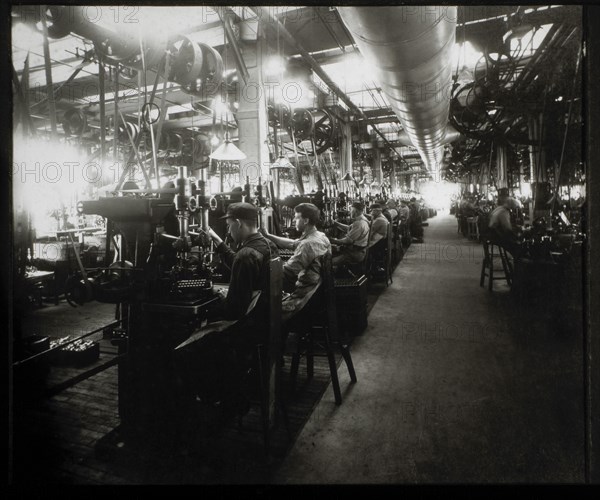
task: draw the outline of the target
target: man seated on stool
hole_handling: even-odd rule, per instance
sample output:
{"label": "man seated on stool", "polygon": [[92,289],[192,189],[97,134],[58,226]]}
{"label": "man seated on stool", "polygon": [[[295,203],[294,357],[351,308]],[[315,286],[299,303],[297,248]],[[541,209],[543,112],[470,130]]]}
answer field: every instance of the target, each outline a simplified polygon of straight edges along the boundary
{"label": "man seated on stool", "polygon": [[389,199],[386,203],[387,208],[389,213],[391,217],[391,222],[396,222],[398,218],[399,214],[398,210],[395,208],[397,207],[396,203],[393,199]]}
{"label": "man seated on stool", "polygon": [[[385,239],[386,241],[389,221],[383,216],[381,204],[375,203],[370,206],[372,219],[369,244],[372,254],[371,255],[374,260],[379,261],[383,261],[383,253],[385,246]],[[377,271],[383,271],[383,269],[377,269]]]}
{"label": "man seated on stool", "polygon": [[335,221],[334,224],[339,228],[348,233],[342,238],[329,238],[330,242],[336,245],[340,245],[340,253],[332,258],[332,265],[335,269],[339,268],[342,264],[354,264],[361,263],[365,257],[368,244],[369,228],[369,223],[364,214],[364,205],[360,202],[354,202],[352,205],[350,215],[353,220],[352,225],[346,225]]}
{"label": "man seated on stool", "polygon": [[[269,269],[270,259],[278,257],[277,247],[257,231],[257,208],[251,204],[242,202],[229,205],[225,217],[229,233],[239,248],[237,252],[232,251],[213,230],[209,228],[209,235],[217,245],[216,249],[226,266],[231,269],[231,278],[227,294],[218,308],[218,315],[227,320],[240,320],[221,331],[212,331],[190,346],[185,355],[189,370],[188,375],[198,397],[204,402],[218,405],[225,413],[243,413],[247,408],[247,390],[245,386],[254,348],[262,339],[268,318],[269,288]],[[261,291],[260,296],[251,312],[248,311],[256,291]]]}
{"label": "man seated on stool", "polygon": [[262,230],[263,234],[280,248],[293,249],[294,253],[283,266],[283,291],[289,294],[282,301],[282,321],[285,322],[303,308],[318,288],[321,282],[321,257],[331,250],[331,245],[325,234],[315,229],[320,217],[320,212],[316,205],[309,203],[301,203],[295,207],[295,215],[294,219],[296,230],[302,235],[296,240],[269,234],[266,230]]}
{"label": "man seated on stool", "polygon": [[410,215],[410,209],[406,200],[401,200],[401,205],[399,209],[399,216],[400,222],[404,222],[405,224],[408,220]]}
{"label": "man seated on stool", "polygon": [[508,195],[498,195],[498,206],[490,213],[489,218],[488,231],[487,236],[492,243],[500,245],[510,253],[514,258],[518,258],[521,252],[521,248],[515,230],[511,223],[510,211],[519,207],[518,201]]}
{"label": "man seated on stool", "polygon": [[380,241],[385,238],[387,238],[387,231],[389,222],[382,212],[382,206],[378,203],[374,203],[370,206],[371,214],[371,231],[369,243],[370,248],[376,245]]}
{"label": "man seated on stool", "polygon": [[373,204],[377,204],[380,205],[380,209],[382,214],[387,221],[390,222],[393,220],[392,215],[388,208],[387,204],[382,200],[381,199],[377,199],[375,200],[374,200]]}
{"label": "man seated on stool", "polygon": [[[256,207],[249,203],[239,202],[230,204],[227,209],[227,213],[221,218],[226,220],[228,232],[234,243],[240,247],[236,253],[223,242],[223,240],[210,228],[209,235],[216,245],[216,251],[220,256],[225,265],[231,269],[231,278],[227,295],[222,303],[223,309],[223,319],[238,320],[244,317],[252,300],[253,291],[259,290],[268,292],[267,283],[269,260],[278,256],[278,249],[259,233],[257,227],[258,212]],[[268,303],[267,297],[262,297],[263,301],[259,300],[259,303]]]}

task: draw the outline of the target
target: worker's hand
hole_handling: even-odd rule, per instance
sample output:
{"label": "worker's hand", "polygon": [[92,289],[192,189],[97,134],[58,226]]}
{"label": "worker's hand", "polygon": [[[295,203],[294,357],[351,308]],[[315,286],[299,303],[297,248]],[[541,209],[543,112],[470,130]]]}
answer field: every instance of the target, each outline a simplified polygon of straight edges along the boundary
{"label": "worker's hand", "polygon": [[221,288],[215,287],[213,290],[216,295],[222,300],[226,298],[227,294],[227,290],[225,288]]}

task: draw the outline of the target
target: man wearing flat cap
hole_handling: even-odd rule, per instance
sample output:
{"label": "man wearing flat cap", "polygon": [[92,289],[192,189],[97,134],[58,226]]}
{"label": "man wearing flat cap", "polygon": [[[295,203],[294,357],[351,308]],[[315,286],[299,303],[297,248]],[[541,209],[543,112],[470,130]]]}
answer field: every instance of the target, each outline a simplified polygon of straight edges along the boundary
{"label": "man wearing flat cap", "polygon": [[369,243],[369,247],[373,247],[380,241],[387,238],[387,233],[389,222],[387,218],[383,215],[381,203],[374,203],[370,206],[371,214],[371,229]]}
{"label": "man wearing flat cap", "polygon": [[[371,226],[369,242],[369,246],[372,260],[375,262],[381,262],[385,260],[385,243],[387,239],[388,227],[390,223],[383,213],[382,205],[378,203],[374,203],[370,206],[371,216]],[[383,272],[383,269],[378,267],[375,271],[379,272]]]}
{"label": "man wearing flat cap", "polygon": [[295,220],[296,230],[302,234],[298,239],[294,240],[270,234],[264,229],[265,236],[281,248],[294,249],[294,255],[283,265],[283,290],[290,294],[282,301],[282,321],[285,322],[300,311],[308,302],[321,284],[321,258],[327,253],[331,253],[331,245],[326,235],[315,228],[320,219],[320,212],[316,205],[309,203],[301,203],[295,207]]}
{"label": "man wearing flat cap", "polygon": [[238,320],[245,316],[252,301],[253,291],[262,290],[268,275],[269,260],[278,255],[277,247],[260,234],[257,229],[258,215],[257,207],[249,203],[241,202],[229,204],[225,215],[220,217],[226,221],[228,233],[239,248],[236,253],[223,242],[223,240],[210,228],[209,235],[216,244],[216,251],[220,256],[223,262],[231,271],[231,278],[227,295],[224,300],[223,317],[229,320]]}
{"label": "man wearing flat cap", "polygon": [[331,243],[340,246],[340,254],[333,257],[332,262],[333,267],[336,268],[343,264],[354,264],[362,262],[365,257],[368,244],[369,234],[370,229],[368,221],[364,215],[364,205],[360,202],[353,202],[350,215],[353,220],[352,225],[346,225],[335,221],[335,226],[348,233],[342,238],[329,238]]}
{"label": "man wearing flat cap", "polygon": [[[243,413],[247,408],[247,391],[245,387],[253,349],[261,339],[268,316],[269,278],[269,261],[279,255],[277,247],[257,231],[258,210],[250,203],[231,203],[222,219],[226,220],[228,232],[239,249],[234,253],[213,230],[209,228],[209,235],[217,245],[216,250],[223,262],[232,271],[228,291],[215,315],[226,320],[239,320],[221,331],[217,329],[206,334],[188,354],[187,361],[189,372],[195,392],[201,401],[219,405],[224,412]],[[254,300],[256,290],[261,292],[254,306]]]}

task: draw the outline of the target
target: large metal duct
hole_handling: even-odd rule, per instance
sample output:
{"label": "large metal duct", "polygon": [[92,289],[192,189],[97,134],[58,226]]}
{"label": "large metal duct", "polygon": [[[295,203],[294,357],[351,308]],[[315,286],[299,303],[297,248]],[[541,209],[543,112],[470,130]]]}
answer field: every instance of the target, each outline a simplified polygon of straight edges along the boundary
{"label": "large metal duct", "polygon": [[341,18],[351,33],[361,53],[374,69],[376,78],[413,145],[418,151],[428,171],[437,171],[443,158],[443,146],[446,136],[452,81],[452,50],[455,40],[457,8],[447,6],[369,6],[365,7],[338,7]]}
{"label": "large metal duct", "polygon": [[[446,128],[444,138],[441,143],[442,145],[450,143],[457,141],[466,139],[466,137],[456,130],[452,125],[448,124]],[[411,139],[406,130],[401,130],[398,134],[398,141],[401,145],[406,146],[413,146]]]}

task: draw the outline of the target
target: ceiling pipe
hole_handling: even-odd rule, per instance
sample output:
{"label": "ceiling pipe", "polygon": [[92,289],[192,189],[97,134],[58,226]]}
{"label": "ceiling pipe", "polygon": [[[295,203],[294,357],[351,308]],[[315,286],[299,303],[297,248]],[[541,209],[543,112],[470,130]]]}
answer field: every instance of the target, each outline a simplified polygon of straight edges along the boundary
{"label": "ceiling pipe", "polygon": [[452,50],[455,40],[457,7],[438,7],[434,9],[430,6],[412,7],[403,6],[383,7],[337,7],[340,16],[353,37],[363,57],[372,65],[377,80],[403,126],[412,145],[416,148],[429,171],[438,171],[443,158],[443,145],[446,139],[452,82]]}
{"label": "ceiling pipe", "polygon": [[[467,139],[466,137],[456,130],[452,125],[448,124],[445,131],[445,135],[442,141],[443,145]],[[398,134],[398,141],[401,145],[406,146],[410,146],[414,147],[409,135],[406,130],[401,130]]]}

